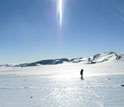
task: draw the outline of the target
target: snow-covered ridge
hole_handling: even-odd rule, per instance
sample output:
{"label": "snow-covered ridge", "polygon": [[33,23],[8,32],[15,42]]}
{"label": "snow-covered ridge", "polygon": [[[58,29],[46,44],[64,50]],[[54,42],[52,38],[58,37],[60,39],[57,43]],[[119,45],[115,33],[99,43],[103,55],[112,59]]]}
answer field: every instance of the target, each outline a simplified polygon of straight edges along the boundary
{"label": "snow-covered ridge", "polygon": [[[124,61],[124,52],[117,52],[119,53],[115,52],[104,52],[106,53],[98,54],[97,54],[93,56],[91,56],[87,58],[82,57],[80,58],[76,58],[70,59],[70,60],[66,58],[56,59],[50,59],[38,61],[37,62],[27,63],[16,65],[13,66],[15,67],[26,67],[31,66],[46,65],[52,65],[61,64],[65,62],[70,63],[77,63],[92,64],[101,63],[106,62],[117,61],[119,60]],[[8,67],[13,65],[9,65],[7,64],[5,65],[0,65],[0,67],[4,67],[2,66]]]}
{"label": "snow-covered ridge", "polygon": [[45,65],[52,65],[61,64],[65,62],[69,62],[69,59],[65,58],[61,58],[63,59],[51,59],[43,60],[35,62],[23,64],[15,65],[15,67],[22,66],[20,67],[32,66]]}
{"label": "snow-covered ridge", "polygon": [[8,64],[2,64],[4,65],[0,65],[0,67],[8,67],[13,66]]}
{"label": "snow-covered ridge", "polygon": [[76,58],[69,60],[74,63],[78,63],[81,62],[79,63],[92,64],[101,63],[105,62],[116,61],[122,59],[124,59],[124,52],[119,53],[111,52],[104,52],[106,53],[98,54],[97,54],[93,56],[91,56],[87,58]]}
{"label": "snow-covered ridge", "polygon": [[113,52],[111,52],[107,53],[97,54],[93,56],[88,59],[89,61],[87,62],[93,64],[96,63],[100,63],[108,61],[108,62],[113,61],[120,60],[124,54],[121,55],[121,54]]}

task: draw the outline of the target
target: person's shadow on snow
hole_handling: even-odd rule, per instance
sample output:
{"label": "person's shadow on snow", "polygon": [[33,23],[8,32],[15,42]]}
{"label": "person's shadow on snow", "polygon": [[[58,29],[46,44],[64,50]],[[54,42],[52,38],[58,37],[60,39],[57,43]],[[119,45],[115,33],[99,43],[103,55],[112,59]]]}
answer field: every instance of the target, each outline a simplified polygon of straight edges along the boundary
{"label": "person's shadow on snow", "polygon": [[85,79],[81,76],[81,78],[79,79],[83,80]]}

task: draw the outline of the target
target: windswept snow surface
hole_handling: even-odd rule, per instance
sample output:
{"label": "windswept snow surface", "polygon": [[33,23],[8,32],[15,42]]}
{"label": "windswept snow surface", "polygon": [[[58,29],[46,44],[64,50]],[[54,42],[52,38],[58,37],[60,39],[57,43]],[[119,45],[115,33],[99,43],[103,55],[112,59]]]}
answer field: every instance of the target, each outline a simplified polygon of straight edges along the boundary
{"label": "windswept snow surface", "polygon": [[[124,87],[120,86],[124,84],[124,62],[123,58],[120,60],[114,61],[107,61],[103,63],[92,64],[74,63],[65,63],[57,65],[45,65],[30,67],[0,67],[0,107],[124,107]],[[80,71],[83,67],[84,71],[84,80],[80,80]]]}

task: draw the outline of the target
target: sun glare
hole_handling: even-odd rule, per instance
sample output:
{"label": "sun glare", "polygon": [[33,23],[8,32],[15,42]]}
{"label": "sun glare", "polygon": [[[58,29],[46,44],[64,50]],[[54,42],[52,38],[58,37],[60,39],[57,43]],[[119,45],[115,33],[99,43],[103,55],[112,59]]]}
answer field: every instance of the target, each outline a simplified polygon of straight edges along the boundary
{"label": "sun glare", "polygon": [[59,7],[58,5],[59,9],[59,16],[60,20],[59,18],[60,22],[60,28],[62,25],[62,16],[63,18],[62,14],[63,10],[62,12],[63,8],[63,0],[59,0]]}

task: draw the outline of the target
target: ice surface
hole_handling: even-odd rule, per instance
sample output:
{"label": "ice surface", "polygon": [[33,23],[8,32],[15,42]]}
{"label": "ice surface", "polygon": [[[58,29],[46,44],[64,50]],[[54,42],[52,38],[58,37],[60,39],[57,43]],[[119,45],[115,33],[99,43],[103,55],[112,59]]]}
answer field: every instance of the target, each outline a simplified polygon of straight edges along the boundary
{"label": "ice surface", "polygon": [[[0,107],[124,107],[124,87],[120,86],[124,83],[124,62],[122,59],[121,61],[111,62],[101,63],[90,65],[91,64],[73,63],[66,63],[58,65],[44,65],[33,67],[23,67],[25,68],[17,67],[1,67],[0,70]],[[84,80],[80,80],[80,71],[83,67],[84,71]]]}

